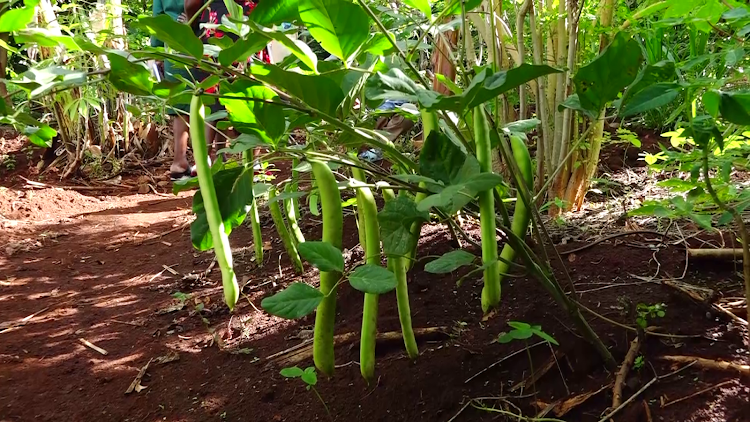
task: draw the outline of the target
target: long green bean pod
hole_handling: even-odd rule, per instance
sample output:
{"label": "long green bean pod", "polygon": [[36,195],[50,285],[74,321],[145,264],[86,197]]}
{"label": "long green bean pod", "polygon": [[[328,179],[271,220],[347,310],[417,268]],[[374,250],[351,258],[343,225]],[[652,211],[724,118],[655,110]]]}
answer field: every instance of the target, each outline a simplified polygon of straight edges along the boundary
{"label": "long green bean pod", "polygon": [[[339,272],[320,272],[320,290],[326,296],[316,309],[316,317],[314,330],[313,357],[316,368],[326,375],[331,376],[334,371],[334,330],[336,306],[336,286],[341,276]],[[322,209],[323,219],[322,240],[331,244],[337,248],[342,250],[343,218],[340,193],[333,173],[326,163],[315,161],[311,161],[312,170],[319,192]]]}
{"label": "long green bean pod", "polygon": [[294,267],[295,271],[300,275],[303,271],[303,267],[297,248],[287,227],[283,217],[279,201],[274,201],[277,195],[275,186],[269,190],[269,209],[278,233]]}
{"label": "long green bean pod", "polygon": [[239,286],[233,268],[233,259],[228,237],[225,231],[224,225],[220,210],[213,180],[213,176],[208,160],[208,151],[205,134],[205,113],[200,95],[196,94],[192,98],[190,110],[190,136],[196,164],[200,191],[203,201],[209,228],[212,236],[214,252],[221,271],[225,302],[232,311],[239,297]]}
{"label": "long green bean pod", "polygon": [[[291,197],[284,200],[286,216],[296,243],[305,243],[305,238],[298,224],[298,219],[300,215],[300,211],[298,198],[294,197]],[[298,173],[296,170],[292,170],[291,175],[292,179],[291,182],[286,184],[285,189],[286,192],[297,192],[298,188]],[[294,158],[292,164],[294,169],[298,164],[298,159]]]}
{"label": "long green bean pod", "polygon": [[[533,187],[533,173],[532,164],[529,152],[523,138],[511,134],[510,139],[513,157],[522,173],[517,176],[517,183],[525,183],[530,191]],[[517,198],[511,225],[511,231],[518,237],[523,239],[528,229],[531,215],[523,200]],[[503,248],[500,257],[508,261],[513,261],[517,252],[507,242]],[[504,275],[508,273],[510,266],[507,262],[502,261],[498,263],[498,271],[501,283]]]}
{"label": "long green bean pod", "polygon": [[[362,376],[369,382],[373,379],[375,368],[375,352],[377,333],[377,319],[379,295],[365,292],[362,320],[360,347],[360,368]],[[377,206],[372,192],[368,187],[357,188],[357,210],[364,224],[358,229],[365,232],[366,245],[364,247],[366,264],[380,265],[381,259],[381,252],[378,220],[377,219]],[[362,182],[366,182],[365,174],[361,169],[352,168],[354,178]]]}
{"label": "long green bean pod", "polygon": [[[421,110],[420,115],[421,113],[423,132],[423,150],[428,140],[429,136],[433,131],[438,129],[439,125],[437,113],[424,110]],[[419,221],[412,224],[410,231],[412,236],[417,239],[410,254],[406,258],[404,261],[407,271],[411,269],[415,261],[417,249],[422,227],[424,222]],[[416,195],[415,201],[417,204],[427,197],[428,193],[418,192]],[[420,183],[420,187],[424,188],[426,186],[424,183]]]}
{"label": "long green bean pod", "polygon": [[[387,257],[388,269],[394,273],[396,277],[397,283],[396,291],[399,319],[402,331],[402,335],[408,356],[412,359],[416,359],[419,354],[418,348],[412,325],[407,279],[407,272],[403,257],[393,256]],[[383,195],[386,202],[395,199],[395,195],[391,189],[382,189]]]}
{"label": "long green bean pod", "polygon": [[[491,308],[499,304],[501,295],[500,278],[497,268],[498,250],[496,231],[494,196],[494,188],[479,193],[480,221],[482,252],[482,259],[484,264],[493,263],[484,269],[484,284],[481,297],[481,304],[483,312],[487,312]],[[492,161],[491,146],[488,121],[481,106],[475,109],[473,113],[476,154],[482,172],[492,172]]]}
{"label": "long green bean pod", "polygon": [[[252,235],[255,253],[256,266],[257,265],[262,268],[264,252],[263,247],[262,233],[257,206],[257,201],[254,195],[253,195],[251,200],[249,214],[252,231]],[[252,150],[243,151],[243,163],[247,168],[251,168],[253,164]],[[252,181],[254,184],[254,175]]]}

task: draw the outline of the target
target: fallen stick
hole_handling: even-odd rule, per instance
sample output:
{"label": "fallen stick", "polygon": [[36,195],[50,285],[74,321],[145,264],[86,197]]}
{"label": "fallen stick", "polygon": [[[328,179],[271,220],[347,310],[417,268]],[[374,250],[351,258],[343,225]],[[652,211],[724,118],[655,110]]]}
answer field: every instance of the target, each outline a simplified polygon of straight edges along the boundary
{"label": "fallen stick", "polygon": [[633,231],[628,231],[605,236],[585,245],[569,250],[557,252],[561,255],[567,255],[585,250],[590,248],[600,243],[620,237],[624,236],[640,234],[649,234],[659,236],[663,238],[668,237],[665,233],[660,233],[655,231],[645,230],[637,230]]}
{"label": "fallen stick", "polygon": [[99,353],[106,356],[108,353],[107,351],[101,348],[82,338],[79,338],[79,340],[82,344]]}
{"label": "fallen stick", "polygon": [[631,367],[632,366],[639,351],[641,345],[638,336],[631,341],[629,349],[616,376],[613,388],[613,396],[612,407],[613,409],[619,407],[622,403],[622,392],[626,379]]}
{"label": "fallen stick", "polygon": [[664,280],[662,284],[671,287],[687,296],[697,302],[721,314],[723,314],[741,325],[748,326],[748,321],[734,314],[719,304],[713,303],[712,302],[716,296],[713,290],[691,285],[687,283],[681,282],[674,280]]}
{"label": "fallen stick", "polygon": [[465,381],[464,383],[467,384],[474,379],[485,373],[496,366],[513,357],[517,355],[525,352],[530,349],[543,344],[548,343],[545,341],[541,341],[537,343],[521,349],[506,356],[495,362],[477,373]]}
{"label": "fallen stick", "polygon": [[41,310],[29,315],[18,321],[14,322],[6,322],[0,323],[0,334],[12,331],[25,325],[32,319],[42,313],[50,309],[50,307],[46,307]]}
{"label": "fallen stick", "polygon": [[525,379],[519,382],[510,389],[510,392],[515,392],[523,387],[525,389],[529,385],[534,385],[558,362],[558,359],[564,357],[564,352],[560,351],[551,356],[548,360],[543,367],[538,369],[532,373]]}
{"label": "fallen stick", "polygon": [[646,400],[644,399],[642,402],[644,409],[645,414],[647,421],[648,422],[653,422],[653,421],[651,413],[650,408]]}
{"label": "fallen stick", "polygon": [[700,249],[691,249],[688,249],[688,253],[691,258],[698,259],[730,260],[741,260],[743,256],[743,252],[741,248]]}
{"label": "fallen stick", "polygon": [[721,387],[735,382],[736,380],[733,379],[716,384],[684,397],[665,403],[660,407],[662,408],[690,399],[699,395],[713,390]]}
{"label": "fallen stick", "polygon": [[739,372],[741,375],[750,376],[750,365],[735,364],[730,362],[725,362],[690,356],[668,355],[660,357],[660,359],[678,363],[693,363],[699,367],[706,369],[711,369],[729,372]]}
{"label": "fallen stick", "polygon": [[674,371],[664,375],[657,375],[640,389],[616,408],[603,417],[597,422],[605,422],[621,411],[645,391],[652,385],[658,381],[675,375],[692,366],[696,363],[692,362]]}
{"label": "fallen stick", "polygon": [[[307,340],[301,344],[276,354],[270,356],[265,360],[272,360],[286,365],[291,364],[295,364],[311,358],[312,354],[312,340]],[[415,337],[422,339],[426,337],[432,337],[447,336],[447,327],[429,327],[414,330]],[[337,346],[356,343],[360,337],[360,332],[352,332],[334,336],[334,345]],[[401,340],[403,339],[401,331],[392,331],[394,332],[378,333],[377,338],[378,344]]]}

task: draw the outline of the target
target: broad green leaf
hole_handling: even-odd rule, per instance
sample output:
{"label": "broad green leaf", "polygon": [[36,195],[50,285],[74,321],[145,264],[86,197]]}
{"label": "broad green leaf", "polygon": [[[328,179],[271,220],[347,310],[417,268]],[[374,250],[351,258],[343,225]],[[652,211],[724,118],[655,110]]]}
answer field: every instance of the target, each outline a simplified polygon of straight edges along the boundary
{"label": "broad green leaf", "polygon": [[28,138],[31,143],[37,146],[49,148],[52,146],[52,140],[57,134],[56,130],[45,124],[40,124],[40,126],[26,126],[23,128],[23,132]]}
{"label": "broad green leaf", "polygon": [[24,0],[24,7],[7,10],[0,15],[0,33],[5,32],[14,32],[26,28],[29,24],[33,20],[36,6],[39,4],[39,0]]}
{"label": "broad green leaf", "polygon": [[142,65],[131,62],[125,57],[118,54],[111,53],[106,55],[110,61],[111,70],[108,75],[109,81],[119,90],[133,94],[143,96],[150,95],[153,90],[153,83],[150,72]]}
{"label": "broad green leaf", "polygon": [[27,92],[30,98],[34,98],[42,95],[54,89],[58,89],[71,86],[78,86],[84,84],[87,79],[86,73],[82,71],[68,69],[58,66],[51,66],[42,68],[32,67],[18,77],[12,80],[12,83]]}
{"label": "broad green leaf", "polygon": [[418,102],[418,94],[426,89],[418,85],[398,68],[392,68],[385,73],[379,72],[369,78],[366,84],[367,90],[367,97],[376,100],[397,99],[414,103]]}
{"label": "broad green leaf", "polygon": [[268,201],[269,204],[275,202],[280,201],[284,201],[288,199],[300,198],[305,196],[309,193],[305,191],[296,191],[292,192],[282,192],[277,195],[273,198]]}
{"label": "broad green leaf", "polygon": [[712,90],[711,91],[707,91],[703,94],[701,99],[706,110],[713,118],[719,118],[719,113],[721,101],[721,95],[718,91]]}
{"label": "broad green leaf", "polygon": [[456,180],[466,160],[466,155],[459,146],[453,143],[449,138],[439,131],[432,131],[426,141],[419,155],[419,166],[421,174],[434,180],[440,181],[447,185]]}
{"label": "broad green leaf", "polygon": [[553,337],[541,330],[541,327],[537,326],[534,326],[533,329],[534,334],[548,342],[552,344],[560,346],[559,345],[559,344]]}
{"label": "broad green leaf", "polygon": [[727,9],[727,7],[719,1],[707,1],[703,6],[691,15],[695,18],[692,22],[698,30],[702,31],[707,34],[712,32],[724,13]]}
{"label": "broad green leaf", "polygon": [[745,50],[741,47],[737,47],[728,51],[725,58],[725,62],[727,66],[732,67],[741,61],[745,54]]}
{"label": "broad green leaf", "polygon": [[295,319],[303,317],[313,312],[325,297],[323,293],[316,289],[304,283],[295,282],[284,290],[262,300],[261,306],[266,312],[279,317],[287,319]]}
{"label": "broad green leaf", "polygon": [[680,94],[681,88],[680,84],[676,83],[657,83],[643,89],[634,95],[630,97],[628,102],[624,103],[621,107],[619,115],[622,117],[626,117],[646,112],[666,105],[673,101]]}
{"label": "broad green leaf", "polygon": [[741,91],[737,92],[721,92],[721,99],[719,108],[721,117],[731,123],[734,123],[740,125],[750,125],[750,91]]}
{"label": "broad green leaf", "polygon": [[292,367],[284,368],[280,371],[280,375],[287,378],[297,378],[301,377],[304,373],[304,371],[300,368],[296,366]]}
{"label": "broad green leaf", "polygon": [[230,147],[221,149],[216,154],[239,154],[257,147],[267,147],[270,145],[257,135],[242,133],[238,137],[231,141]]}
{"label": "broad green leaf", "polygon": [[527,133],[532,131],[537,128],[541,121],[535,118],[529,119],[521,120],[509,123],[503,126],[503,131],[510,133]]}
{"label": "broad green leaf", "polygon": [[507,324],[511,327],[517,330],[521,330],[523,331],[532,329],[532,327],[530,324],[523,322],[513,321],[509,321]]}
{"label": "broad green leaf", "polygon": [[469,86],[465,89],[461,97],[461,105],[462,109],[473,108],[489,100],[529,82],[543,76],[555,73],[560,73],[560,70],[544,65],[533,65],[525,63],[517,67],[506,71],[493,72],[489,67],[484,68],[481,72],[476,75]]}
{"label": "broad green leaf", "polygon": [[426,272],[438,274],[450,273],[463,266],[472,264],[476,258],[476,256],[463,250],[455,250],[445,254],[438,258],[426,264],[424,268]]}
{"label": "broad green leaf", "polygon": [[254,32],[252,35],[257,35],[265,38],[267,42],[271,41],[275,41],[284,46],[310,70],[315,72],[317,68],[317,57],[307,44],[301,40],[295,40],[291,38],[285,33],[256,25],[252,22],[245,22]]}
{"label": "broad green leaf", "polygon": [[712,229],[712,216],[708,214],[704,214],[690,213],[689,215],[691,219],[695,222],[701,227],[708,230]]}
{"label": "broad green leaf", "polygon": [[578,94],[573,94],[568,97],[561,103],[558,106],[558,110],[562,111],[566,108],[579,112],[583,114],[593,120],[597,118],[596,111],[590,110],[585,108],[581,105],[580,100]]}
{"label": "broad green leaf", "polygon": [[356,289],[365,293],[378,294],[383,294],[391,291],[396,288],[397,282],[395,274],[382,266],[370,264],[366,264],[358,267],[352,272],[348,276],[349,281],[351,286]]}
{"label": "broad green leaf", "polygon": [[445,3],[446,6],[453,4],[448,10],[447,14],[454,15],[461,14],[462,10],[461,3],[464,2],[464,11],[468,12],[478,7],[482,4],[482,0],[446,0]]}
{"label": "broad green leaf", "polygon": [[268,43],[268,38],[257,33],[250,33],[247,37],[239,39],[229,47],[221,50],[218,57],[219,61],[222,66],[229,66],[236,62],[244,62],[252,55],[262,50]]}
{"label": "broad green leaf", "polygon": [[320,270],[326,272],[344,272],[344,259],[341,251],[330,243],[322,241],[306,241],[298,245],[298,251],[301,257]]}
{"label": "broad green leaf", "polygon": [[394,256],[398,257],[403,256],[410,252],[419,238],[411,234],[411,227],[414,222],[421,222],[426,221],[430,218],[428,213],[418,211],[415,202],[410,198],[403,196],[398,196],[393,200],[387,201],[382,209],[378,214],[378,222],[380,226],[380,234],[383,245],[383,250],[387,256]]}
{"label": "broad green leaf", "polygon": [[632,97],[648,87],[661,82],[673,82],[677,80],[677,76],[675,68],[675,63],[671,61],[661,61],[654,64],[649,64],[643,67],[638,74],[635,80],[627,89],[623,95],[621,100],[621,104],[626,104]]}
{"label": "broad green leaf", "polygon": [[177,22],[167,15],[163,14],[157,16],[140,18],[138,22],[143,27],[153,36],[162,41],[170,48],[189,55],[200,60],[203,56],[203,50],[204,46],[200,39],[197,38],[193,31],[189,26]]}
{"label": "broad green leaf", "polygon": [[732,222],[734,218],[732,213],[728,211],[725,211],[720,217],[717,222],[717,225],[722,226],[726,225]]}
{"label": "broad green leaf", "polygon": [[[232,230],[242,224],[249,210],[253,194],[252,186],[253,170],[240,167],[234,167],[220,171],[213,175],[214,183],[224,227],[226,234],[230,234]],[[191,238],[194,248],[204,251],[213,247],[213,240],[209,228],[200,189],[194,196],[193,205],[193,211],[197,217],[191,225]]]}
{"label": "broad green leaf", "polygon": [[328,52],[346,62],[366,40],[369,34],[369,19],[366,13],[359,5],[347,0],[299,0],[298,8],[300,19],[305,25],[310,33],[321,45]]}
{"label": "broad green leaf", "polygon": [[250,72],[258,79],[270,85],[278,87],[301,100],[310,107],[330,115],[335,115],[338,107],[345,97],[340,85],[328,77],[321,75],[307,75],[283,70],[275,66],[267,65],[253,65]]}
{"label": "broad green leaf", "polygon": [[601,54],[589,64],[579,69],[573,79],[581,106],[586,109],[598,112],[606,103],[616,99],[619,93],[636,79],[643,57],[639,44],[624,32],[619,32]]}
{"label": "broad green leaf", "polygon": [[298,10],[299,4],[299,0],[272,0],[268,1],[260,1],[250,15],[250,19],[260,25],[266,26],[277,25],[284,23],[289,23],[299,20],[299,14]]}
{"label": "broad green leaf", "polygon": [[432,14],[430,5],[428,0],[404,0],[403,2],[407,5],[420,11],[426,16],[428,20],[431,20],[431,14]]}
{"label": "broad green leaf", "polygon": [[[261,140],[275,145],[278,140],[286,131],[283,109],[278,105],[266,103],[267,102],[281,103],[276,93],[267,87],[256,83],[241,80],[226,86],[230,88],[221,94],[227,96],[220,99],[220,103],[225,106],[230,120],[236,130],[242,133],[258,136]],[[228,98],[226,97],[237,97],[238,99]]]}

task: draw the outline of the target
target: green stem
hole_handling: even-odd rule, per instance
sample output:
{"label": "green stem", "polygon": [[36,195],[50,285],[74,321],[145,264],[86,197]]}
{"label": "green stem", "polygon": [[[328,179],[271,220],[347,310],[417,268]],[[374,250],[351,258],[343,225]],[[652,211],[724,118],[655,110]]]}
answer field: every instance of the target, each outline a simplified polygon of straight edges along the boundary
{"label": "green stem", "polygon": [[[249,214],[252,231],[252,235],[255,253],[255,260],[258,267],[262,267],[264,254],[263,246],[262,233],[257,206],[257,200],[254,195],[251,198]],[[253,161],[251,151],[243,151],[243,164],[252,172]],[[254,182],[254,174],[251,178],[253,184]]]}
{"label": "green stem", "polygon": [[[388,269],[395,274],[397,282],[396,292],[398,313],[405,346],[408,356],[412,359],[416,359],[419,354],[418,348],[412,324],[407,279],[407,273],[405,259],[397,256],[388,256],[387,261]],[[386,202],[396,199],[392,190],[386,189],[381,191]]]}
{"label": "green stem", "polygon": [[[305,243],[305,238],[301,230],[298,223],[298,218],[300,215],[300,211],[298,198],[292,197],[284,200],[285,209],[287,218],[296,243]],[[289,193],[296,192],[298,189],[298,173],[296,170],[292,170],[292,181],[285,186],[285,191]],[[294,158],[292,163],[294,169],[299,163],[298,159]]]}
{"label": "green stem", "polygon": [[274,201],[277,195],[275,186],[269,190],[269,209],[278,233],[294,267],[295,271],[299,274],[303,274],[303,266],[297,249],[282,214],[281,208],[279,202],[281,201]]}
{"label": "green stem", "polygon": [[[500,277],[498,266],[498,252],[495,215],[494,188],[479,193],[480,223],[482,246],[482,258],[484,264],[496,262],[484,270],[484,286],[482,290],[481,301],[482,310],[486,313],[491,309],[499,305],[501,292]],[[492,172],[492,155],[488,121],[481,106],[475,109],[473,113],[474,123],[474,131],[476,147],[476,155],[482,172]]]}
{"label": "green stem", "polygon": [[[331,376],[334,371],[334,334],[336,299],[336,286],[342,275],[338,272],[320,272],[320,290],[326,296],[317,307],[314,331],[313,356],[315,366],[326,375]],[[311,160],[312,172],[318,187],[323,216],[322,240],[331,244],[338,249],[342,249],[343,219],[340,194],[333,173],[326,163]]]}
{"label": "green stem", "polygon": [[[438,130],[439,126],[439,121],[436,113],[423,110],[419,113],[421,114],[423,129],[423,149],[425,149],[429,140],[429,135],[434,131]],[[423,222],[419,221],[413,223],[410,230],[411,236],[416,239],[412,251],[407,255],[407,259],[404,261],[407,271],[411,269],[415,259]],[[429,195],[427,192],[418,192],[415,197],[415,201],[417,204]],[[427,187],[424,183],[420,183],[420,187],[424,189]]]}
{"label": "green stem", "polygon": [[[375,362],[375,352],[377,333],[377,319],[379,294],[365,293],[362,321],[360,348],[360,368],[363,378],[369,383],[374,378]],[[360,228],[361,232],[364,228],[366,244],[364,248],[366,264],[375,265],[381,265],[381,252],[378,220],[377,219],[377,206],[371,190],[366,187],[357,188],[357,210],[365,226]],[[365,174],[361,169],[352,168],[354,178],[360,181],[365,182]]]}
{"label": "green stem", "polygon": [[[519,136],[511,135],[510,137],[513,156],[521,171],[521,173],[517,179],[517,183],[524,183],[531,190],[533,186],[533,170],[530,155],[524,142]],[[516,203],[510,230],[518,237],[523,239],[530,223],[530,213],[526,206],[519,193],[519,197]],[[505,261],[512,262],[516,255],[515,251],[508,242],[503,247],[500,257],[504,260],[499,263],[497,271],[501,274],[508,273],[510,267]],[[500,283],[504,277],[500,276]]]}
{"label": "green stem", "polygon": [[197,168],[199,185],[205,209],[207,220],[212,237],[214,250],[222,275],[222,279],[225,302],[232,311],[239,297],[239,286],[233,268],[231,247],[224,226],[213,181],[213,176],[208,161],[208,149],[205,136],[205,113],[200,95],[194,94],[191,103],[190,111],[191,115],[190,136]]}

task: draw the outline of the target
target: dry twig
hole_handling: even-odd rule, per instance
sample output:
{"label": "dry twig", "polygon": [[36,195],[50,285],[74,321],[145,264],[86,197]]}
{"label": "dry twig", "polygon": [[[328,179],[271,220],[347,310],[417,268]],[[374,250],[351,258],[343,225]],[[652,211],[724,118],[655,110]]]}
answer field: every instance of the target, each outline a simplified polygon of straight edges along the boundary
{"label": "dry twig", "polygon": [[661,359],[676,363],[689,363],[694,364],[703,369],[710,369],[731,372],[736,372],[746,376],[750,376],[750,365],[735,364],[730,362],[726,362],[690,356],[669,355],[659,358]]}
{"label": "dry twig", "polygon": [[622,402],[622,391],[629,371],[634,362],[641,345],[638,336],[631,341],[630,347],[616,376],[613,389],[613,396],[612,409],[616,408],[620,406]]}
{"label": "dry twig", "polygon": [[737,380],[731,379],[733,380],[728,380],[703,389],[684,397],[665,403],[660,406],[663,408],[690,399],[704,393],[708,392],[726,385],[734,383]]}

